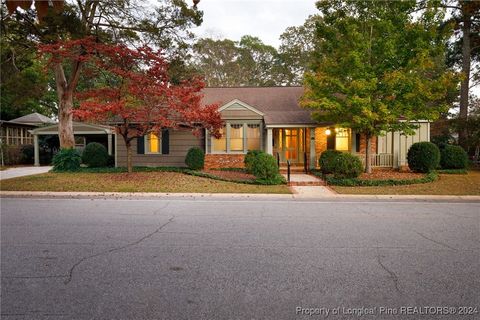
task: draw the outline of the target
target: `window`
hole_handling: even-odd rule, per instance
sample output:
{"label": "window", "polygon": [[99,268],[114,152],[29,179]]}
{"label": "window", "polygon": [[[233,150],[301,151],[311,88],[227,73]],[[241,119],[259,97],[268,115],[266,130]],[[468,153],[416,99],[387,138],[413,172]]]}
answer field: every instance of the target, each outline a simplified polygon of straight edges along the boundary
{"label": "window", "polygon": [[335,131],[335,149],[339,151],[349,151],[350,149],[349,129],[341,128],[336,128]]}
{"label": "window", "polygon": [[146,135],[146,153],[160,153],[160,140],[158,134],[153,132]]}
{"label": "window", "polygon": [[213,138],[213,141],[212,150],[216,152],[226,152],[226,132],[225,127],[224,127],[220,129],[221,137],[222,138]]}
{"label": "window", "polygon": [[233,151],[243,151],[243,125],[241,124],[232,124],[230,128],[230,150]]}
{"label": "window", "polygon": [[247,150],[260,150],[260,125],[258,124],[248,124],[247,127]]}

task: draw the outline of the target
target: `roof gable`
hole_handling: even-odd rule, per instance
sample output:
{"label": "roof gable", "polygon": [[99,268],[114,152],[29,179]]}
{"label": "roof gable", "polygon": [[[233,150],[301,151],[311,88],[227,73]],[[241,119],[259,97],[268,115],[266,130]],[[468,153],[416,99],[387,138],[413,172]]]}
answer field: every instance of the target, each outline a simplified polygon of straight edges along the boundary
{"label": "roof gable", "polygon": [[219,112],[227,110],[234,110],[239,111],[246,110],[251,111],[261,116],[264,116],[264,113],[263,113],[257,109],[238,99],[235,99],[222,106],[218,109]]}

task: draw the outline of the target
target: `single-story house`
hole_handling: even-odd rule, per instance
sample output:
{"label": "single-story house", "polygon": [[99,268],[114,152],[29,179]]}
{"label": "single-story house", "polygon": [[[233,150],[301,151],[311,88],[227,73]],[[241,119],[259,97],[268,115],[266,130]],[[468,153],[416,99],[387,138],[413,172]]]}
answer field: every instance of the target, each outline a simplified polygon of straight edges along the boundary
{"label": "single-story house", "polygon": [[[316,167],[321,153],[329,148],[360,155],[365,153],[366,142],[365,137],[347,128],[341,128],[329,123],[317,123],[311,119],[310,111],[304,109],[299,106],[299,100],[303,93],[303,87],[213,87],[203,89],[203,101],[204,105],[215,103],[219,105],[219,111],[225,123],[222,132],[222,137],[218,139],[213,137],[206,132],[200,138],[193,135],[190,131],[167,129],[158,134],[152,133],[133,142],[133,164],[137,166],[185,166],[184,160],[188,149],[195,146],[204,149],[206,156],[204,165],[208,168],[231,167],[242,167],[244,156],[248,150],[260,149],[277,157],[282,165],[289,161],[294,165],[302,166],[306,165],[310,168]],[[419,121],[414,135],[405,135],[399,132],[389,132],[372,140],[372,165],[379,167],[397,167],[406,165],[406,155],[409,147],[415,142],[430,140],[430,125],[428,121]],[[117,139],[115,151],[117,166],[126,166],[126,150],[122,139]]]}

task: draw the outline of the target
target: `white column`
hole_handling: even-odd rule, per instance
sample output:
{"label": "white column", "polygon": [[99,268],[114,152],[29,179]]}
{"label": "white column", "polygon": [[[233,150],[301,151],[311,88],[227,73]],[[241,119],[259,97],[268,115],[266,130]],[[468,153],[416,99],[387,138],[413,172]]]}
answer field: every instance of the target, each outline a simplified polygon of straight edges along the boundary
{"label": "white column", "polygon": [[110,134],[112,133],[108,134],[108,142],[107,140],[108,146],[108,154],[111,155],[112,155],[112,134]]}
{"label": "white column", "polygon": [[273,137],[272,130],[273,129],[269,128],[267,130],[267,142],[266,140],[267,145],[266,146],[266,150],[267,154],[273,155]]}
{"label": "white column", "polygon": [[310,128],[310,165],[310,169],[315,169],[316,165],[316,159],[315,140],[315,128]]}
{"label": "white column", "polygon": [[34,165],[36,166],[40,166],[39,157],[39,146],[38,135],[35,134],[33,137],[34,137]]}

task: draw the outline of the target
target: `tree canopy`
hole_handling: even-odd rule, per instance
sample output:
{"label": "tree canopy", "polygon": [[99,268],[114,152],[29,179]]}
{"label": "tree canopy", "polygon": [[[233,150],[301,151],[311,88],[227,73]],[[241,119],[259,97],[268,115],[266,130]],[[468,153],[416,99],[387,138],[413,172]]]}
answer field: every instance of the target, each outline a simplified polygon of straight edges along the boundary
{"label": "tree canopy", "polygon": [[415,9],[415,2],[409,1],[384,2],[380,1],[336,0],[334,1],[318,1],[317,6],[322,14],[323,19],[317,23],[316,36],[318,44],[314,59],[313,68],[305,77],[305,94],[302,100],[302,106],[314,110],[314,119],[323,122],[331,122],[343,127],[351,128],[357,132],[365,134],[367,140],[366,171],[370,172],[370,138],[375,135],[380,135],[386,131],[399,130],[409,133],[413,126],[409,121],[420,120],[434,120],[443,111],[448,110],[449,106],[445,100],[449,90],[454,90],[457,82],[454,73],[446,71],[445,60],[445,48],[449,32],[439,33],[437,28],[442,12],[433,12],[415,21],[410,13]]}

